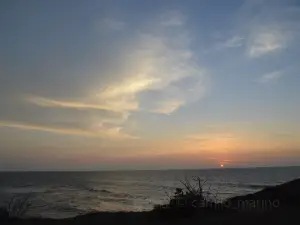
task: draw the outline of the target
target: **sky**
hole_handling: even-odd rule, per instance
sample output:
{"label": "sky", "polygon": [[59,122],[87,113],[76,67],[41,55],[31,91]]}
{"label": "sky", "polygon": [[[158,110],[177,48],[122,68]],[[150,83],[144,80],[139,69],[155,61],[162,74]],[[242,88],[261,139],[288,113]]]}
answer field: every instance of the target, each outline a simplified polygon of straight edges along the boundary
{"label": "sky", "polygon": [[237,167],[300,165],[300,67],[299,63],[300,17],[300,2],[296,0],[232,0],[228,1],[206,0],[151,0],[147,1],[129,0],[98,1],[92,0],[81,1],[77,0],[45,1],[30,0],[3,0],[0,4],[0,170],[94,170],[196,168]]}

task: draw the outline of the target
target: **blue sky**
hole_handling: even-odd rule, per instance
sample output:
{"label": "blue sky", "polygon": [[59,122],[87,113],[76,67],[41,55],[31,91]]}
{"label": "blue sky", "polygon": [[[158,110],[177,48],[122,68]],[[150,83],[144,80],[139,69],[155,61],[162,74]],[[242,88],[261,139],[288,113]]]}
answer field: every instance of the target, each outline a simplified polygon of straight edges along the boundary
{"label": "blue sky", "polygon": [[294,165],[300,162],[299,122],[300,106],[299,46],[300,28],[300,2],[283,0],[265,1],[259,0],[229,1],[32,1],[2,1],[0,9],[0,60],[0,169],[111,169],[192,168],[217,167],[221,164],[230,167],[281,165]]}

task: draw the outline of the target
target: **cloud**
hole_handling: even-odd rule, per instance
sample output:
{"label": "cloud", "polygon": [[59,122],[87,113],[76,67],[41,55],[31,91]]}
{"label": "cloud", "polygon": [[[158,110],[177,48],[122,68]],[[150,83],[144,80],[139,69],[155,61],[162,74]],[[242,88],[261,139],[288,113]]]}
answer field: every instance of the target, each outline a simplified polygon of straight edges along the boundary
{"label": "cloud", "polygon": [[83,129],[79,129],[64,127],[58,127],[48,126],[36,124],[25,123],[14,121],[0,121],[0,127],[4,127],[17,129],[28,130],[34,130],[46,132],[57,133],[71,135],[76,135],[85,136],[96,137],[107,138],[116,140],[117,139],[121,140],[122,139],[135,139],[138,138],[124,133],[123,133],[121,127],[106,128],[101,125],[101,124],[97,127],[92,130]]}
{"label": "cloud", "polygon": [[129,110],[133,110],[137,109],[137,105],[133,102],[125,101],[122,98],[118,99],[118,102],[99,101],[98,104],[94,103],[90,103],[74,101],[65,101],[46,98],[42,97],[35,96],[31,96],[26,98],[26,102],[27,101],[33,104],[43,107],[50,107],[67,108],[71,108],[83,110],[88,110],[92,109],[101,110],[105,110],[117,112],[121,112]]}
{"label": "cloud", "polygon": [[[227,50],[225,49],[239,48],[243,46],[244,46],[245,42],[245,38],[241,36],[237,35],[235,35],[231,37],[220,41],[218,41],[210,47],[208,49],[204,50],[204,53],[214,53],[220,51]],[[220,38],[220,36],[216,37],[219,38]]]}
{"label": "cloud", "polygon": [[265,29],[261,29],[256,33],[253,36],[250,40],[248,52],[248,55],[253,58],[261,57],[261,56],[275,52],[285,47],[286,47],[287,36],[286,36],[278,30],[274,29],[267,30],[269,29],[267,28],[263,28]]}
{"label": "cloud", "polygon": [[[174,112],[182,106],[196,101],[202,97],[207,87],[208,78],[205,70],[194,62],[194,54],[191,45],[191,41],[190,34],[182,26],[179,29],[171,31],[167,29],[144,32],[139,32],[132,47],[131,51],[129,50],[126,56],[128,60],[127,64],[132,66],[118,81],[110,83],[106,88],[97,95],[100,100],[105,100],[112,104],[122,99],[125,105],[133,104],[137,107],[133,109],[166,114]],[[159,26],[164,26],[167,24],[163,20]]]}
{"label": "cloud", "polygon": [[[128,119],[130,115],[130,110],[135,110],[136,106],[129,101],[122,102],[122,99],[112,102],[106,102],[90,103],[82,101],[64,101],[34,96],[30,96],[24,99],[28,102],[43,108],[53,108],[56,116],[53,121],[48,124],[63,124],[72,129],[66,128],[62,129],[58,128],[52,128],[47,125],[36,125],[30,126],[31,128],[35,127],[40,130],[46,131],[50,131],[58,133],[66,133],[75,134],[73,133],[92,136],[101,136],[111,138],[131,138],[132,136],[122,132],[122,127]],[[78,115],[84,116],[82,118],[74,117],[74,112],[83,112]],[[59,122],[61,117],[65,118],[61,121],[67,120],[69,122]],[[32,118],[28,124],[35,124]],[[47,117],[47,121],[51,121],[51,117]],[[78,128],[73,129],[75,124]],[[78,120],[80,120],[81,124],[78,124]],[[59,110],[59,113],[55,112]]]}
{"label": "cloud", "polygon": [[[133,44],[128,46],[124,52],[120,52],[126,64],[126,68],[121,67],[117,78],[111,80],[95,94],[81,98],[55,98],[33,95],[25,96],[25,102],[38,106],[42,109],[47,110],[55,110],[62,114],[71,111],[85,113],[87,118],[80,126],[76,127],[66,124],[62,128],[59,123],[53,123],[41,124],[39,121],[31,120],[27,123],[15,122],[19,119],[8,119],[1,123],[0,126],[4,126],[19,129],[38,130],[48,132],[99,137],[104,137],[110,139],[132,139],[136,137],[124,132],[126,125],[130,123],[129,118],[132,113],[139,111],[149,112],[170,115],[184,105],[197,101],[203,96],[207,88],[207,82],[208,78],[205,70],[194,61],[194,53],[191,47],[191,41],[190,34],[183,27],[183,18],[181,14],[173,12],[163,17],[165,20],[158,22],[156,26],[163,29],[151,29],[143,32],[139,31],[135,33]],[[70,120],[70,125],[77,120]],[[176,25],[178,29],[171,29]],[[53,118],[53,122],[56,122],[57,118]],[[103,112],[109,115],[103,116]],[[113,23],[106,23],[112,25],[116,25]],[[168,20],[165,18],[173,18]],[[109,116],[113,114],[116,116]]]}
{"label": "cloud", "polygon": [[243,33],[247,41],[246,55],[252,58],[257,58],[277,53],[291,45],[297,43],[292,43],[293,40],[296,40],[299,35],[299,24],[298,20],[299,10],[299,6],[291,1],[273,1],[259,0],[255,1],[251,0],[246,0],[241,6],[237,13],[236,21],[238,21],[238,25],[237,29],[239,33]]}
{"label": "cloud", "polygon": [[154,109],[153,112],[161,114],[165,114],[169,115],[175,111],[179,108],[184,104],[184,102],[177,100],[178,101],[174,100],[169,100],[171,101],[161,102],[160,103],[161,106],[158,106],[158,108]]}
{"label": "cloud", "polygon": [[268,73],[261,76],[258,80],[258,82],[262,83],[266,83],[278,80],[279,79],[283,76],[283,72],[281,71],[273,71],[275,72]]}
{"label": "cloud", "polygon": [[181,26],[185,24],[185,19],[184,15],[181,12],[177,11],[171,11],[164,13],[161,17],[161,25],[164,26]]}
{"label": "cloud", "polygon": [[233,37],[229,39],[222,44],[223,47],[228,48],[235,48],[243,46],[244,42],[244,38],[240,36],[233,36]]}
{"label": "cloud", "polygon": [[197,141],[195,142],[202,141],[208,141],[225,140],[229,140],[234,139],[237,137],[232,133],[202,133],[198,134],[194,134],[186,136],[186,140],[191,141]]}
{"label": "cloud", "polygon": [[[191,47],[191,38],[189,33],[184,27],[184,18],[183,14],[177,11],[170,11],[163,14],[160,21],[156,25],[157,29],[151,29],[147,31],[137,32],[134,40],[134,44],[123,52],[123,57],[128,68],[120,72],[118,80],[109,82],[107,86],[99,91],[95,97],[90,97],[79,100],[65,100],[48,98],[40,96],[30,96],[26,98],[26,101],[41,107],[64,108],[83,110],[104,110],[129,114],[134,111],[145,111],[166,114],[171,114],[181,107],[189,103],[195,102],[203,96],[207,88],[208,77],[204,69],[194,62],[194,53]],[[105,20],[105,24],[109,25],[113,28],[118,28],[122,25],[113,20]],[[176,30],[172,29],[171,26],[178,26]],[[153,98],[153,93],[158,98]]]}
{"label": "cloud", "polygon": [[114,101],[118,101],[123,97],[128,100],[130,101],[134,101],[134,98],[133,100],[135,94],[151,88],[155,84],[160,82],[159,78],[152,77],[145,75],[147,68],[142,68],[143,71],[135,77],[131,78],[125,78],[122,83],[109,86],[103,91],[97,95],[100,99],[108,99]]}

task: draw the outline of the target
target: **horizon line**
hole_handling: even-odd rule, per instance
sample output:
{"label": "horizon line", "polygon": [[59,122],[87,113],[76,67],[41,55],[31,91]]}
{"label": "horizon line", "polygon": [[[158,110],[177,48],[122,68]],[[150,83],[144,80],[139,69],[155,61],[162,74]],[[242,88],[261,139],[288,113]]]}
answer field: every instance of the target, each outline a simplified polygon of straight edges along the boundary
{"label": "horizon line", "polygon": [[33,172],[130,172],[149,171],[172,171],[187,170],[185,171],[192,170],[223,170],[242,169],[259,169],[278,168],[283,168],[300,167],[299,165],[291,165],[289,166],[265,166],[245,167],[227,167],[223,168],[219,167],[203,168],[184,168],[186,169],[180,168],[182,169],[178,168],[158,169],[118,169],[114,170],[110,169],[106,170],[105,169],[99,170],[53,170],[0,170],[0,173],[13,172],[25,173],[28,172],[28,173]]}

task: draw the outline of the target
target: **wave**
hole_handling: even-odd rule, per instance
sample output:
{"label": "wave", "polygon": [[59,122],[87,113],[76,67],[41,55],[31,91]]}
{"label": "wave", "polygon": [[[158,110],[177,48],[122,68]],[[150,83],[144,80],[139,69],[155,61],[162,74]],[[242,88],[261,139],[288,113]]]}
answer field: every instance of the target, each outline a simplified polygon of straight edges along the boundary
{"label": "wave", "polygon": [[262,189],[267,188],[272,186],[273,185],[259,184],[245,184],[244,186],[254,189]]}
{"label": "wave", "polygon": [[13,187],[5,188],[2,190],[4,193],[15,194],[27,194],[40,193],[44,193],[46,191],[45,188],[41,187],[26,186],[20,187],[21,186],[17,187]]}
{"label": "wave", "polygon": [[247,189],[256,189],[254,190],[262,189],[274,186],[270,184],[260,183],[250,183],[232,182],[217,182],[210,185],[213,187],[224,188],[228,187],[228,188]]}
{"label": "wave", "polygon": [[133,199],[122,198],[110,197],[98,197],[98,201],[99,199],[101,204],[101,201],[108,202],[122,203],[125,204],[131,204],[133,203]]}
{"label": "wave", "polygon": [[87,191],[97,193],[102,193],[110,196],[111,197],[117,198],[120,199],[130,199],[135,197],[128,193],[116,192],[115,192],[105,189],[90,188],[86,188]]}
{"label": "wave", "polygon": [[86,188],[86,190],[88,190],[90,192],[98,192],[103,193],[112,194],[112,192],[108,190],[104,189],[99,189],[101,190],[94,188]]}

